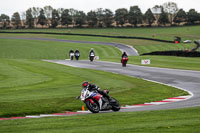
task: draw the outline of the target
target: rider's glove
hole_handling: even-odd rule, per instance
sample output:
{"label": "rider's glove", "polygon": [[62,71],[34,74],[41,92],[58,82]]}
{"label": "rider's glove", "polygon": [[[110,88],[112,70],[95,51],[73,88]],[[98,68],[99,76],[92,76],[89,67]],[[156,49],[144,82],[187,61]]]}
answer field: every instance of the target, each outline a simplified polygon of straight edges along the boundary
{"label": "rider's glove", "polygon": [[98,86],[94,87],[98,90],[100,90],[100,88]]}

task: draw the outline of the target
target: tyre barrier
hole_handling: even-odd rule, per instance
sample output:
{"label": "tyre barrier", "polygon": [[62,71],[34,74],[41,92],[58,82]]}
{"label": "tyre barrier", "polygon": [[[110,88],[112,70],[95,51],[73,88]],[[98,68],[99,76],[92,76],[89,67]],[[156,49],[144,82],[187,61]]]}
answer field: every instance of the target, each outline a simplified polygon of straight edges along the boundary
{"label": "tyre barrier", "polygon": [[200,52],[196,51],[182,51],[178,50],[180,51],[158,51],[147,53],[142,54],[142,56],[147,55],[159,55],[170,56],[174,56],[189,57],[200,57]]}

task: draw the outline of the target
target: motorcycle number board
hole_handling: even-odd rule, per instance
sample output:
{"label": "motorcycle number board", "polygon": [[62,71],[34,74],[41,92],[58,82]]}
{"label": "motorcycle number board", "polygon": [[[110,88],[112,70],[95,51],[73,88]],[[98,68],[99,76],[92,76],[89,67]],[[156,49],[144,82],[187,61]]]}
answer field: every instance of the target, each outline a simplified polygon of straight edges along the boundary
{"label": "motorcycle number board", "polygon": [[150,59],[144,59],[146,60],[141,60],[141,64],[146,65],[150,64],[151,63]]}

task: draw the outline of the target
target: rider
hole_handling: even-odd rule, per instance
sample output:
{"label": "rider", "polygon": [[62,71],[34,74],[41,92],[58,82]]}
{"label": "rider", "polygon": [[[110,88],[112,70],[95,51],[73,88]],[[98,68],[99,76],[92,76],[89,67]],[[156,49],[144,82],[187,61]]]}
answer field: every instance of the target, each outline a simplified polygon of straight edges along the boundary
{"label": "rider", "polygon": [[122,57],[123,58],[124,57],[128,57],[126,52],[123,52]]}
{"label": "rider", "polygon": [[86,88],[90,91],[97,91],[97,92],[105,97],[110,101],[110,99],[111,99],[109,95],[103,91],[101,91],[99,87],[97,85],[93,84],[89,83],[91,82],[86,81],[82,83],[82,87],[85,88]]}
{"label": "rider", "polygon": [[92,47],[89,53],[89,58],[91,62],[92,62],[95,56],[95,53]]}
{"label": "rider", "polygon": [[72,61],[74,56],[74,51],[72,50],[69,51],[69,56]]}
{"label": "rider", "polygon": [[78,49],[76,49],[74,55],[75,53],[75,57],[77,61],[78,60],[80,56],[80,53]]}
{"label": "rider", "polygon": [[127,63],[128,59],[128,56],[126,52],[123,52],[122,56],[121,57],[121,62],[123,67],[124,67],[127,65],[125,64],[124,63],[125,60],[122,59],[125,58]]}

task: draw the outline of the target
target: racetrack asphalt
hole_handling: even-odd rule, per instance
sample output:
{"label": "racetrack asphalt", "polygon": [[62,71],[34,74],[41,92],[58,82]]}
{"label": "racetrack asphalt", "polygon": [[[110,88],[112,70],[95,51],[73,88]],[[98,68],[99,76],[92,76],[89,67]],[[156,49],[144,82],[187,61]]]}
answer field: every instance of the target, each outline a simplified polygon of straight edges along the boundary
{"label": "racetrack asphalt", "polygon": [[96,61],[92,62],[85,60],[76,61],[66,60],[44,60],[46,61],[65,65],[72,66],[72,67],[85,68],[93,69],[122,74],[130,76],[136,77],[155,82],[161,83],[166,85],[173,86],[186,91],[192,96],[190,99],[185,100],[166,104],[157,105],[145,106],[138,108],[136,108],[124,109],[120,111],[139,111],[152,110],[173,109],[189,107],[193,107],[200,106],[200,71],[182,70],[174,69],[160,68],[152,67],[148,67],[133,65],[128,64],[127,67],[122,67],[120,63],[107,62],[101,61]]}

